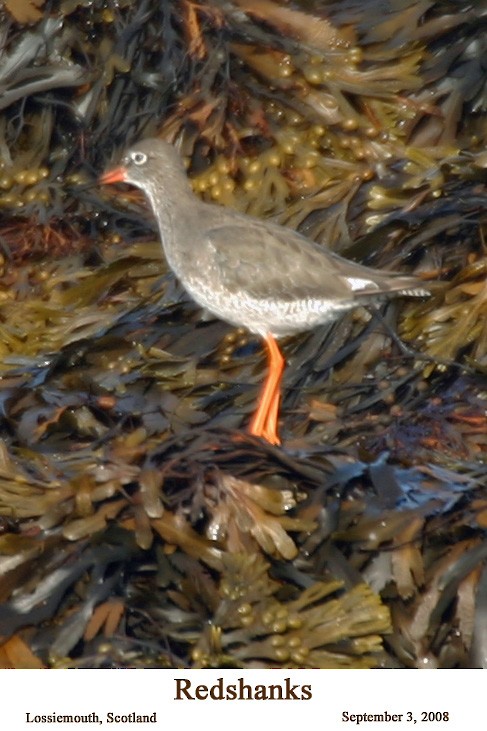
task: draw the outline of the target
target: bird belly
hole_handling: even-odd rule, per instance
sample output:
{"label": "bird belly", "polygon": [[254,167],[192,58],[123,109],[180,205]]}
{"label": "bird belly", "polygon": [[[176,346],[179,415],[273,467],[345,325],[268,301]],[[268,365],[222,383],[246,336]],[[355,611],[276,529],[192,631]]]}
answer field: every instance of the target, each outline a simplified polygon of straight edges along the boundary
{"label": "bird belly", "polygon": [[333,300],[310,298],[287,300],[283,298],[259,298],[243,292],[231,293],[226,289],[213,283],[211,287],[200,282],[196,285],[190,282],[185,282],[186,289],[196,302],[217,317],[239,327],[244,327],[254,333],[264,336],[269,333],[277,337],[289,335],[311,329],[318,325],[333,321],[343,312],[352,308],[357,304],[350,300]]}

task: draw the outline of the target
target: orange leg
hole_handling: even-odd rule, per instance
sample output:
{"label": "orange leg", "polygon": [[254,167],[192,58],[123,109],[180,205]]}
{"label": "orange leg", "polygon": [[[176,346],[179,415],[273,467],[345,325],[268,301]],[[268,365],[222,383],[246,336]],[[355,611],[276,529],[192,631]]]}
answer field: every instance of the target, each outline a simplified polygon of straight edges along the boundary
{"label": "orange leg", "polygon": [[268,334],[265,339],[268,353],[268,374],[261,393],[257,410],[250,424],[250,433],[263,438],[273,444],[280,444],[280,440],[277,434],[277,424],[280,395],[280,385],[285,362],[276,341],[272,335]]}
{"label": "orange leg", "polygon": [[280,388],[278,383],[267,413],[267,417],[262,436],[264,438],[272,444],[281,444],[280,439],[277,433],[277,425],[279,412],[280,396]]}

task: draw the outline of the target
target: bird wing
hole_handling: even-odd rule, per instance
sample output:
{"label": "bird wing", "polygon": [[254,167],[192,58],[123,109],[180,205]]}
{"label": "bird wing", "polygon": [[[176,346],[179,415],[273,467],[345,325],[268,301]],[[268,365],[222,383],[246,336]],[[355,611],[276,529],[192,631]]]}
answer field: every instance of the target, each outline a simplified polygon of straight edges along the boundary
{"label": "bird wing", "polygon": [[255,221],[242,216],[242,219],[211,228],[207,233],[207,243],[212,250],[214,266],[223,285],[233,291],[245,291],[256,299],[278,298],[284,302],[311,298],[341,300],[349,300],[357,295],[376,295],[387,291],[411,288],[414,279],[399,276],[394,287],[395,275],[387,272],[376,271],[350,261],[345,260],[290,229],[264,221]]}

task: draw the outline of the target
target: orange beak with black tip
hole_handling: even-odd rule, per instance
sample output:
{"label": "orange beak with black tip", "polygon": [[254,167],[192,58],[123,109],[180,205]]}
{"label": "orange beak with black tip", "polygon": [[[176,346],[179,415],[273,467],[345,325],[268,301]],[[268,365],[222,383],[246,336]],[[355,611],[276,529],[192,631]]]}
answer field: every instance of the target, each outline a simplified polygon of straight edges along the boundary
{"label": "orange beak with black tip", "polygon": [[126,178],[126,168],[121,166],[108,171],[100,176],[98,182],[101,184],[111,184],[121,182],[125,182]]}

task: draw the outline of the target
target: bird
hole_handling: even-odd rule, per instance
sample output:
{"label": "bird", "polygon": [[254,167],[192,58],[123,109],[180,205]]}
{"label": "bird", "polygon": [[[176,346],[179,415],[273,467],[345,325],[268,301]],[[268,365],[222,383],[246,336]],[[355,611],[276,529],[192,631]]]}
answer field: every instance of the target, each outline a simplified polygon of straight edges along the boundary
{"label": "bird", "polygon": [[429,290],[415,277],[371,268],[346,259],[290,228],[225,207],[203,201],[193,192],[182,157],[173,144],[160,138],[143,139],[123,153],[120,162],[99,177],[99,184],[127,183],[142,190],[149,202],[158,225],[160,238],[167,263],[192,299],[216,317],[238,327],[243,327],[263,340],[267,349],[268,369],[257,406],[249,426],[249,433],[274,445],[280,445],[278,425],[281,384],[285,361],[278,343],[279,338],[309,330],[318,325],[334,321],[345,311],[393,296],[422,297],[429,295]]}

